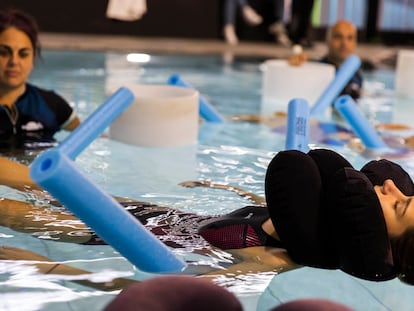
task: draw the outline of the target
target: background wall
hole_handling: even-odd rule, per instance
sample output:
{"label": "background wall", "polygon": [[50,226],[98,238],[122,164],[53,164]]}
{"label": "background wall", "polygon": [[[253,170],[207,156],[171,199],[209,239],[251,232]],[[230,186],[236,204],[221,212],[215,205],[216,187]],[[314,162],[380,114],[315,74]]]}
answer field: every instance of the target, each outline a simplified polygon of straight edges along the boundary
{"label": "background wall", "polygon": [[221,20],[220,11],[220,1],[212,0],[147,0],[147,12],[141,19],[131,22],[126,22],[108,19],[105,14],[108,0],[72,0],[68,1],[58,0],[0,0],[0,9],[11,7],[25,10],[37,19],[40,29],[45,32],[61,32],[107,34],[122,34],[129,35],[175,37],[194,38],[218,38]]}
{"label": "background wall", "polygon": [[[38,21],[41,31],[46,32],[86,33],[99,34],[114,34],[140,36],[209,39],[222,39],[222,14],[223,0],[147,0],[147,12],[141,19],[131,22],[126,22],[108,19],[105,14],[108,0],[73,0],[69,1],[55,0],[0,0],[0,9],[11,7],[22,9],[32,14]],[[350,19],[357,25],[360,35],[358,40],[367,42],[374,41],[389,44],[414,44],[414,0],[315,0],[312,22],[313,26],[311,37],[317,40],[324,40],[326,28],[340,18]],[[271,17],[271,7],[268,0],[247,0],[264,18],[264,24],[254,27],[246,25],[239,14],[236,29],[241,40],[260,41],[272,41],[273,39],[268,32],[268,27]],[[285,0],[287,7],[290,0]]]}

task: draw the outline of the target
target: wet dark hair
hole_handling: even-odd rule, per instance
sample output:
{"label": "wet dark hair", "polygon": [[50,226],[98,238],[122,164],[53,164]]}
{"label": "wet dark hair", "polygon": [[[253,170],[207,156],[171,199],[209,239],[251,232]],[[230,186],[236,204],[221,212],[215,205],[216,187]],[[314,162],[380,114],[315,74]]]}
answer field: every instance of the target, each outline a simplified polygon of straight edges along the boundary
{"label": "wet dark hair", "polygon": [[393,256],[394,265],[399,273],[399,279],[409,284],[414,285],[414,228],[409,228],[411,229],[406,230],[402,235],[390,238],[391,247]]}
{"label": "wet dark hair", "polygon": [[38,26],[36,20],[30,15],[26,13],[16,9],[9,9],[7,10],[0,10],[0,33],[11,27],[14,27],[25,33],[29,38],[33,47],[34,55],[40,57],[40,44],[38,38]]}

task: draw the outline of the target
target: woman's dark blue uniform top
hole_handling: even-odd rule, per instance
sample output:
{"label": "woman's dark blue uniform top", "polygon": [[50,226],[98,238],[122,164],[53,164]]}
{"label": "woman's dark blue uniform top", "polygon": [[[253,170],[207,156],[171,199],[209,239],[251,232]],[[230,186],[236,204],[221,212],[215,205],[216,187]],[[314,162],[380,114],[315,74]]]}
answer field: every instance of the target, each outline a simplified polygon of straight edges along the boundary
{"label": "woman's dark blue uniform top", "polygon": [[53,138],[54,134],[73,120],[75,113],[71,106],[61,97],[52,91],[45,90],[26,83],[26,90],[17,100],[14,105],[14,112],[8,106],[0,104],[0,144],[2,148],[22,147],[29,142],[54,142]]}

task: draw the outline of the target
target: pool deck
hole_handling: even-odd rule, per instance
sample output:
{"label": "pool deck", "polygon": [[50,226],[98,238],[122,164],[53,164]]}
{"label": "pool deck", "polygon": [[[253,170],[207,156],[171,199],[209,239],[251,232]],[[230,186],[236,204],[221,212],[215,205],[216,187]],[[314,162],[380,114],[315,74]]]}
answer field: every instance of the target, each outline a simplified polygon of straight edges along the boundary
{"label": "pool deck", "polygon": [[[40,38],[43,48],[50,49],[83,50],[128,52],[190,54],[222,54],[225,58],[230,60],[235,56],[274,58],[284,58],[291,54],[291,49],[269,42],[264,43],[258,42],[241,42],[236,46],[231,46],[221,40],[200,40],[177,38],[157,38],[114,35],[67,34],[57,33],[41,33]],[[414,46],[386,46],[379,44],[369,44],[359,43],[356,53],[363,59],[378,64],[391,65],[395,64],[396,56],[399,49],[409,49],[414,51]],[[323,56],[326,52],[326,45],[322,42],[315,42],[312,48],[306,50],[310,59],[317,59]]]}

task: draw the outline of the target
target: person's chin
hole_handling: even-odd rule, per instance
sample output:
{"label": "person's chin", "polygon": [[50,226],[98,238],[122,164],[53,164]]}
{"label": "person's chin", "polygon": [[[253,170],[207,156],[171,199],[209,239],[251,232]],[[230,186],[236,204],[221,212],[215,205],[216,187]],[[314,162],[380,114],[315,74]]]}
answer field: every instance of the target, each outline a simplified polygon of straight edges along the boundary
{"label": "person's chin", "polygon": [[345,60],[352,54],[350,51],[344,51],[341,53],[341,57]]}
{"label": "person's chin", "polygon": [[20,80],[18,80],[18,81],[14,79],[10,80],[10,79],[5,83],[7,84],[9,88],[13,89],[21,87],[24,82],[23,82]]}

